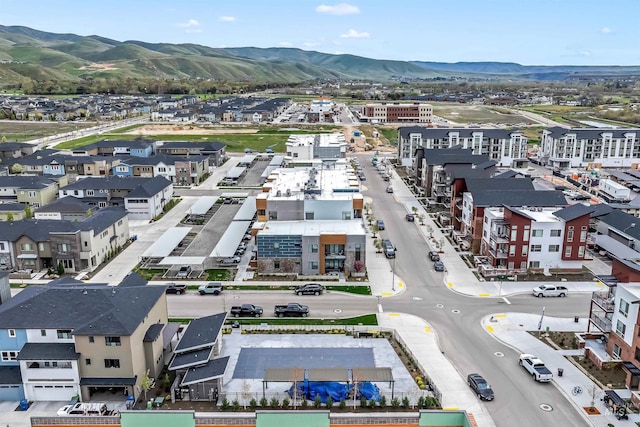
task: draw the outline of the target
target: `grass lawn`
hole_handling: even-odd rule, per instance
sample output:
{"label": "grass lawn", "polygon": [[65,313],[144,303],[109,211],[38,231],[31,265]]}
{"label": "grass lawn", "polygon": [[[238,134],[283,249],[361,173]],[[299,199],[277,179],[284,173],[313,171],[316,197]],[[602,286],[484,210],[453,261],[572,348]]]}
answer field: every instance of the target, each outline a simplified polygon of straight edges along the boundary
{"label": "grass lawn", "polygon": [[17,121],[6,121],[1,124],[0,129],[0,138],[5,137],[7,141],[13,142],[16,141],[20,142],[25,141],[48,137],[57,134],[72,132],[97,125],[95,122],[49,122]]}
{"label": "grass lawn", "polygon": [[378,127],[377,129],[381,135],[382,136],[387,139],[390,143],[393,141],[397,141],[398,139],[398,133],[397,128],[386,128]]}
{"label": "grass lawn", "polygon": [[445,118],[454,122],[463,123],[519,123],[528,122],[527,119],[519,115],[508,113],[506,109],[495,109],[497,108],[481,105],[447,105],[439,104],[433,106],[433,114],[437,116]]}
{"label": "grass lawn", "polygon": [[[211,281],[227,281],[231,280],[231,270],[223,269],[211,269],[206,271],[206,280]],[[197,289],[197,286],[194,288]]]}
{"label": "grass lawn", "polygon": [[230,324],[237,320],[240,324],[258,324],[267,323],[271,325],[334,325],[338,326],[349,325],[360,325],[377,326],[377,316],[374,314],[365,315],[351,318],[331,319],[325,319],[303,318],[298,317],[294,318],[269,318],[268,320],[264,318],[233,318],[228,320],[227,324]]}

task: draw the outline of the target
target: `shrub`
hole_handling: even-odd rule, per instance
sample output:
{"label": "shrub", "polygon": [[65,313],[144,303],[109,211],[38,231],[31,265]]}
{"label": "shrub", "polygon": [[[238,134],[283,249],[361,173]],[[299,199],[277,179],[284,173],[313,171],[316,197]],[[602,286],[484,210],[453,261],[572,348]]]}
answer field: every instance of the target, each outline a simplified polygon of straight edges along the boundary
{"label": "shrub", "polygon": [[386,396],[382,395],[380,398],[379,402],[379,406],[382,407],[386,407],[387,405],[387,401]]}
{"label": "shrub", "polygon": [[303,408],[307,408],[309,403],[308,402],[306,399],[303,399],[301,403],[301,407]]}
{"label": "shrub", "polygon": [[394,397],[391,401],[391,406],[396,409],[400,407],[400,400],[396,397]]}
{"label": "shrub", "polygon": [[255,410],[257,406],[257,402],[255,398],[252,398],[249,403],[249,406],[251,410]]}
{"label": "shrub", "polygon": [[262,408],[266,408],[268,405],[268,401],[266,397],[262,397],[260,401],[260,405]]}
{"label": "shrub", "polygon": [[280,407],[280,403],[278,398],[274,397],[270,400],[270,407],[274,408],[278,408]]}
{"label": "shrub", "polygon": [[236,399],[235,398],[232,402],[232,410],[238,412],[240,408],[240,404],[238,400]]}
{"label": "shrub", "polygon": [[316,408],[320,408],[322,404],[320,395],[318,394],[316,394],[314,401],[314,407]]}
{"label": "shrub", "polygon": [[289,399],[285,397],[282,402],[282,408],[284,409],[288,409],[290,404],[290,403]]}
{"label": "shrub", "polygon": [[328,396],[325,402],[325,405],[327,409],[331,409],[331,408],[333,405],[333,401],[331,397],[332,396]]}
{"label": "shrub", "polygon": [[417,407],[420,409],[424,409],[426,406],[425,398],[424,396],[420,396],[418,400]]}
{"label": "shrub", "polygon": [[346,403],[345,399],[341,399],[339,403],[339,408],[341,409],[345,409],[346,407]]}
{"label": "shrub", "polygon": [[368,403],[366,398],[362,397],[360,401],[360,404],[361,408],[365,408],[367,407],[367,403]]}
{"label": "shrub", "polygon": [[375,408],[377,407],[377,403],[373,398],[369,400],[368,405],[371,408]]}
{"label": "shrub", "polygon": [[221,404],[221,408],[222,410],[226,410],[228,409],[230,405],[229,402],[226,397],[224,399],[223,397]]}
{"label": "shrub", "polygon": [[404,409],[408,409],[410,407],[410,403],[409,398],[405,396],[402,401],[402,406]]}
{"label": "shrub", "polygon": [[435,397],[428,396],[425,400],[425,406],[428,408],[435,408],[439,407],[439,403]]}

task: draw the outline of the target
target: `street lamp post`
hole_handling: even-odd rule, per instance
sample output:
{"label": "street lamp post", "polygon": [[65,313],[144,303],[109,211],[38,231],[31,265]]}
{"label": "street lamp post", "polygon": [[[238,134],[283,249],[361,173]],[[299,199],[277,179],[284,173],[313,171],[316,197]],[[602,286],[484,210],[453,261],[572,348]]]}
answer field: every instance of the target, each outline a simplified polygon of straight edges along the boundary
{"label": "street lamp post", "polygon": [[392,265],[392,291],[395,291],[395,262],[397,254],[397,248],[394,248],[394,255]]}

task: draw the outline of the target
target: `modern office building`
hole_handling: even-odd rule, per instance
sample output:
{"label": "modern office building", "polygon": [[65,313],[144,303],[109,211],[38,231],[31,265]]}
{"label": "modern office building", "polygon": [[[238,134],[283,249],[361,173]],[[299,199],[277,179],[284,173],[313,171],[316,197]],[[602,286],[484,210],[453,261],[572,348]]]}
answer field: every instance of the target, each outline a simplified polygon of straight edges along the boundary
{"label": "modern office building", "polygon": [[431,123],[432,119],[433,109],[431,104],[417,103],[408,104],[396,103],[380,103],[376,104],[369,104],[365,105],[363,112],[359,120],[372,123],[422,123],[426,124]]}

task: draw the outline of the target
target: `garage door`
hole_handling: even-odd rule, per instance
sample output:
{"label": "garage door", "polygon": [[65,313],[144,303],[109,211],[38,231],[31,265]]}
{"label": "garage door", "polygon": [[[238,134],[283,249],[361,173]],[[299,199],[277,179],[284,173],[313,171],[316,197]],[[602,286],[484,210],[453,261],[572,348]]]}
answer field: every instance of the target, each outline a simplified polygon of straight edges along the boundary
{"label": "garage door", "polygon": [[62,385],[59,384],[55,385],[29,385],[29,391],[28,396],[29,400],[38,401],[60,401],[71,400],[71,398],[77,394],[77,389],[80,388],[71,384]]}
{"label": "garage door", "polygon": [[17,401],[24,398],[22,387],[21,385],[0,385],[0,401]]}

